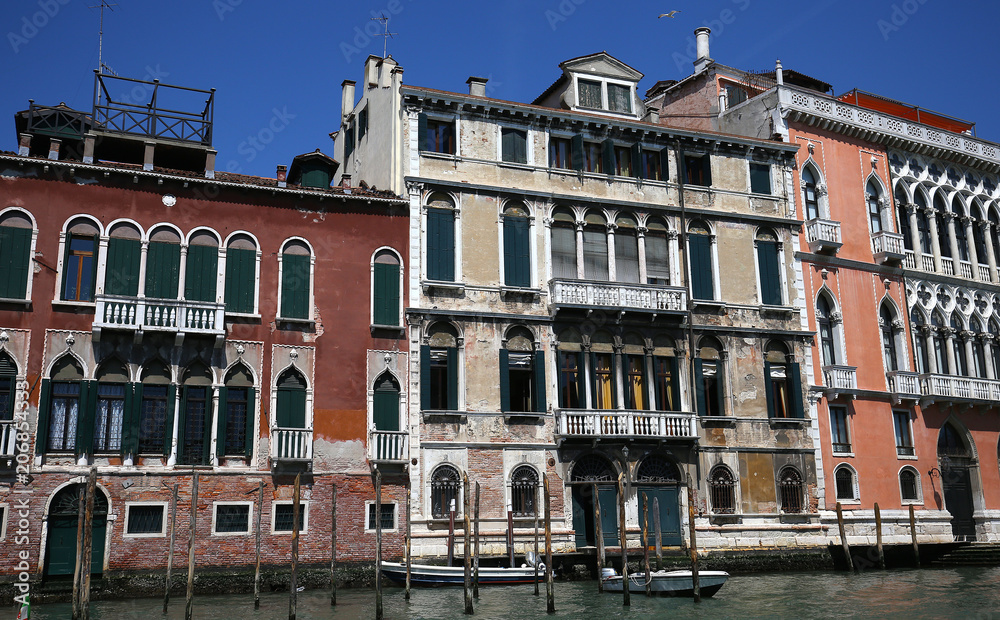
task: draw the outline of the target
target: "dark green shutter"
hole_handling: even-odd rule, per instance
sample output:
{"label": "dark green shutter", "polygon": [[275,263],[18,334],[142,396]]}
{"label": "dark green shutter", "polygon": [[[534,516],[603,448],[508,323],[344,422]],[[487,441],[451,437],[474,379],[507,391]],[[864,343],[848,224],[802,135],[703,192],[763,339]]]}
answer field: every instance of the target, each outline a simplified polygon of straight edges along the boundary
{"label": "dark green shutter", "polygon": [[688,236],[690,252],[690,263],[692,295],[696,299],[714,299],[714,293],[711,254],[711,244],[710,239],[707,235],[691,234]]}
{"label": "dark green shutter", "polygon": [[282,299],[281,316],[285,318],[297,318],[304,319],[309,318],[309,284],[310,256],[282,253]]}
{"label": "dark green shutter", "polygon": [[634,143],[630,148],[631,152],[632,168],[633,176],[640,179],[645,178],[645,169],[642,155],[643,153],[640,143]]}
{"label": "dark green shutter", "polygon": [[188,247],[187,256],[185,286],[185,299],[193,301],[216,302],[218,263],[218,250],[217,246],[192,245]]}
{"label": "dark green shutter", "polygon": [[[201,463],[206,464],[211,464],[211,448],[212,422],[211,418],[214,408],[214,390],[217,388],[206,387],[206,409],[204,415],[205,418],[203,426],[203,442],[202,447]],[[221,410],[218,418],[223,418]]]}
{"label": "dark green shutter", "polygon": [[711,166],[711,159],[710,155],[706,154],[701,157],[701,163],[703,174],[704,186],[708,187],[712,185]]}
{"label": "dark green shutter", "polygon": [[751,192],[763,194],[771,194],[770,167],[766,164],[756,164],[750,163],[750,176]]}
{"label": "dark green shutter", "polygon": [[583,351],[581,351],[576,353],[577,359],[577,385],[579,404],[578,402],[578,407],[583,408],[587,408],[587,392],[586,388],[585,355]]}
{"label": "dark green shutter", "polygon": [[500,401],[500,411],[505,412],[510,411],[510,394],[509,365],[509,354],[507,349],[499,349],[500,380],[500,392],[501,396]]}
{"label": "dark green shutter", "polygon": [[543,350],[535,350],[533,364],[534,376],[534,411],[542,413],[547,411],[545,372],[545,354]]}
{"label": "dark green shutter", "polygon": [[504,256],[505,282],[506,286],[523,287],[530,287],[529,221],[525,218],[517,217],[504,217]]}
{"label": "dark green shutter", "polygon": [[677,357],[671,357],[670,360],[671,386],[671,391],[672,411],[680,411],[683,409],[681,405],[681,391],[680,382],[679,361]]}
{"label": "dark green shutter", "polygon": [[767,305],[781,305],[781,293],[777,243],[772,241],[757,240],[758,266],[761,291],[761,303]]}
{"label": "dark green shutter", "polygon": [[716,410],[720,416],[725,415],[725,390],[723,369],[723,365],[721,361],[716,361]]}
{"label": "dark green shutter", "polygon": [[374,323],[378,325],[388,325],[395,326],[399,325],[399,266],[394,264],[375,263],[374,268]]}
{"label": "dark green shutter", "polygon": [[615,144],[613,140],[609,138],[602,141],[602,146],[603,172],[609,175],[613,175],[617,173],[617,164],[615,150]]}
{"label": "dark green shutter", "polygon": [[456,348],[447,348],[447,355],[448,405],[449,410],[454,411],[458,411],[458,357]]}
{"label": "dark green shutter", "polygon": [[131,430],[130,426],[132,413],[135,399],[134,394],[134,387],[132,383],[126,383],[124,386],[124,394],[122,422],[121,430],[120,453],[123,458],[128,454],[127,447],[130,441]]}
{"label": "dark green shutter", "polygon": [[344,159],[346,160],[353,153],[354,147],[354,134],[355,132],[353,123],[346,128],[344,135],[345,139],[344,146]]}
{"label": "dark green shutter", "polygon": [[176,299],[178,294],[180,263],[180,248],[178,244],[158,242],[149,242],[147,256],[147,265],[145,281],[145,296],[149,298],[164,299]]}
{"label": "dark green shutter", "polygon": [[702,416],[706,415],[707,409],[703,371],[703,361],[699,358],[693,360],[694,364],[695,384],[697,414]]}
{"label": "dark green shutter", "polygon": [[516,130],[512,131],[514,136],[513,140],[515,161],[518,163],[526,164],[528,160],[527,153],[527,132]]}
{"label": "dark green shutter", "polygon": [[284,388],[278,387],[277,400],[276,425],[280,428],[305,428],[305,390],[298,388]]}
{"label": "dark green shutter", "polygon": [[399,393],[393,390],[383,390],[375,389],[373,396],[373,419],[376,429],[382,431],[399,431]]}
{"label": "dark green shutter", "polygon": [[428,279],[438,281],[455,281],[454,211],[439,209],[429,209],[427,215],[428,229],[427,233],[428,241],[427,267],[428,271]]}
{"label": "dark green shutter", "polygon": [[104,287],[104,292],[109,295],[116,295],[134,297],[138,295],[141,249],[141,242],[135,239],[115,238],[109,238]]}
{"label": "dark green shutter", "polygon": [[47,444],[51,396],[51,381],[48,379],[42,379],[37,414],[37,421],[35,451],[37,455],[44,454]]}
{"label": "dark green shutter", "polygon": [[180,405],[180,409],[177,413],[177,434],[178,438],[177,463],[184,463],[188,461],[189,457],[185,450],[187,411],[187,401],[189,389],[187,386],[180,386],[181,392]]}
{"label": "dark green shutter", "polygon": [[252,458],[255,445],[257,441],[257,436],[255,431],[257,419],[255,404],[256,389],[251,387],[247,389],[247,403],[246,426],[245,431],[246,435],[245,448],[245,457],[248,459]]}
{"label": "dark green shutter", "polygon": [[571,168],[578,171],[583,171],[584,167],[584,146],[583,137],[581,134],[577,134],[571,137]]}
{"label": "dark green shutter", "polygon": [[420,384],[421,406],[421,410],[429,410],[431,402],[431,386],[430,373],[431,369],[430,348],[428,345],[422,345],[420,351]]}
{"label": "dark green shutter", "polygon": [[129,384],[133,394],[131,403],[131,407],[127,407],[128,419],[123,424],[123,455],[133,455],[135,464],[137,462],[140,434],[140,424],[142,407],[143,391],[143,387],[141,383]]}
{"label": "dark green shutter", "polygon": [[669,169],[670,155],[667,148],[664,148],[659,151],[660,165],[661,170],[660,171],[661,176],[660,180],[665,181],[669,180]]}
{"label": "dark green shutter", "polygon": [[428,137],[428,122],[427,115],[421,112],[418,117],[418,150],[434,150],[429,148],[428,147],[427,143]]}
{"label": "dark green shutter", "polygon": [[33,229],[0,226],[0,298],[13,299],[25,299],[30,261],[30,248]]}
{"label": "dark green shutter", "polygon": [[172,448],[172,443],[174,419],[176,411],[176,402],[177,386],[173,384],[169,384],[167,391],[167,411],[165,419],[163,454],[166,458],[170,456]]}
{"label": "dark green shutter", "polygon": [[98,400],[98,385],[96,381],[80,381],[81,386],[76,433],[76,456],[89,455],[93,453],[93,444],[94,430]]}
{"label": "dark green shutter", "polygon": [[[227,407],[228,389],[224,386],[218,388],[219,397],[218,400],[218,413],[216,419],[216,434],[217,438],[216,449],[216,453],[218,457],[223,457],[226,453],[226,445],[227,435],[226,431],[229,411]],[[247,417],[249,417],[249,411],[247,411]]]}
{"label": "dark green shutter", "polygon": [[229,248],[226,255],[225,303],[227,312],[251,314],[254,310],[254,293],[256,278],[256,250]]}
{"label": "dark green shutter", "polygon": [[791,416],[797,418],[804,418],[804,411],[800,372],[800,364],[794,362],[786,364],[786,372],[789,400],[792,409]]}
{"label": "dark green shutter", "polygon": [[775,417],[775,407],[773,391],[773,384],[771,376],[771,366],[769,362],[765,360],[764,365],[764,387],[766,402],[767,413],[768,417]]}

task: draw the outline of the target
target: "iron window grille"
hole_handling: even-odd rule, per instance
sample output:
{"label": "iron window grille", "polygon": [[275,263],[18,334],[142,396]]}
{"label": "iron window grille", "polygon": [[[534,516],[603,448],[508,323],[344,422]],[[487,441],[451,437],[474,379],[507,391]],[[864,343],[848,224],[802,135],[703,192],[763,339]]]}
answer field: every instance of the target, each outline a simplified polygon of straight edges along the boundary
{"label": "iron window grille", "polygon": [[163,532],[164,505],[130,505],[128,509],[128,521],[126,525],[126,534],[159,534]]}
{"label": "iron window grille", "polygon": [[249,523],[250,505],[242,504],[229,505],[224,504],[216,506],[215,533],[244,533],[249,532]]}
{"label": "iron window grille", "polygon": [[799,513],[803,512],[804,505],[803,498],[803,483],[802,478],[798,471],[791,468],[787,468],[781,471],[779,479],[779,487],[780,507],[782,512],[787,513]]}
{"label": "iron window grille", "polygon": [[735,491],[736,483],[733,475],[727,467],[723,466],[718,466],[711,471],[708,482],[709,492],[712,512],[719,514],[735,514],[736,510]]}
{"label": "iron window grille", "polygon": [[437,518],[447,518],[451,509],[451,504],[455,502],[457,514],[458,510],[457,502],[459,485],[462,480],[457,470],[449,466],[442,466],[435,471],[432,477],[431,486],[432,517]]}
{"label": "iron window grille", "polygon": [[511,502],[514,517],[532,517],[537,515],[537,495],[539,481],[537,472],[529,466],[518,466],[511,475]]}
{"label": "iron window grille", "polygon": [[[273,528],[275,532],[290,532],[293,530],[294,512],[294,504],[288,503],[286,504],[276,504],[275,507]],[[299,507],[298,531],[303,532],[307,507],[307,504],[300,502]]]}
{"label": "iron window grille", "polygon": [[[390,530],[395,529],[395,504],[389,503],[384,503],[380,505],[379,516],[381,528],[384,530]],[[376,530],[376,504],[372,503],[368,505],[367,530]]]}
{"label": "iron window grille", "polygon": [[855,492],[855,487],[854,472],[847,467],[841,467],[836,470],[835,476],[836,496],[838,500],[853,500],[857,499]]}

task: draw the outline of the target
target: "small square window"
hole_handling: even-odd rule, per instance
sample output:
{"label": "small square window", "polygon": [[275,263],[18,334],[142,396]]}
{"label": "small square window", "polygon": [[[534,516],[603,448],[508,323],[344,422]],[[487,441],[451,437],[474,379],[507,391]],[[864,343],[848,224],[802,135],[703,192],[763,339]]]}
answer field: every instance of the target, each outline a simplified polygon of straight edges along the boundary
{"label": "small square window", "polygon": [[[294,518],[294,503],[274,503],[273,526],[273,532],[292,532],[292,526]],[[298,531],[303,532],[306,528],[308,504],[300,502],[299,523]]]}
{"label": "small square window", "polygon": [[[380,510],[381,526],[382,530],[394,530],[396,526],[395,523],[395,512],[396,504],[392,503],[383,503]],[[366,530],[376,530],[376,504],[368,502],[367,507],[368,511],[366,525]]]}
{"label": "small square window", "polygon": [[608,84],[608,98],[609,110],[613,112],[624,113],[628,114],[632,112],[631,88],[629,86],[614,84]]}
{"label": "small square window", "polygon": [[501,128],[501,149],[502,161],[507,162],[523,164],[527,164],[527,132],[523,130],[508,128]]}
{"label": "small square window", "polygon": [[213,534],[243,534],[249,532],[249,526],[251,503],[229,504],[216,503],[213,528]]}
{"label": "small square window", "polygon": [[550,137],[549,142],[549,167],[561,169],[571,169],[571,140],[567,138]]}
{"label": "small square window", "polygon": [[125,532],[126,536],[163,536],[165,532],[165,522],[164,517],[165,505],[161,504],[150,505],[142,504],[128,504],[127,509]]}
{"label": "small square window", "polygon": [[598,109],[602,108],[602,82],[578,79],[579,97],[579,106],[584,107]]}
{"label": "small square window", "polygon": [[748,93],[744,88],[733,85],[726,85],[727,101],[728,107],[731,108],[747,100],[748,98]]}
{"label": "small square window", "polygon": [[830,420],[832,444],[833,453],[851,453],[852,450],[851,445],[848,424],[848,415],[846,407],[834,406],[830,408]]}
{"label": "small square window", "polygon": [[770,168],[769,164],[755,163],[750,163],[750,173],[751,193],[772,195]]}
{"label": "small square window", "polygon": [[445,121],[428,119],[424,145],[422,150],[439,153],[450,154],[455,154],[455,126],[454,121]]}
{"label": "small square window", "polygon": [[684,165],[685,183],[693,185],[703,186],[707,187],[712,185],[710,159],[708,154],[702,155],[686,155],[684,158]]}

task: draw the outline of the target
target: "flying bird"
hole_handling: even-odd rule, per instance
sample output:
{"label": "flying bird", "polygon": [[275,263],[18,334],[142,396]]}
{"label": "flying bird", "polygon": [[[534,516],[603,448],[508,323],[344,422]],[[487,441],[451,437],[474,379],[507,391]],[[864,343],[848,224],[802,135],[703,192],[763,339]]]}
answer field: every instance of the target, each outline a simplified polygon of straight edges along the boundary
{"label": "flying bird", "polygon": [[673,10],[667,13],[661,14],[657,17],[660,18],[666,17],[673,18],[678,13],[682,12],[678,10]]}

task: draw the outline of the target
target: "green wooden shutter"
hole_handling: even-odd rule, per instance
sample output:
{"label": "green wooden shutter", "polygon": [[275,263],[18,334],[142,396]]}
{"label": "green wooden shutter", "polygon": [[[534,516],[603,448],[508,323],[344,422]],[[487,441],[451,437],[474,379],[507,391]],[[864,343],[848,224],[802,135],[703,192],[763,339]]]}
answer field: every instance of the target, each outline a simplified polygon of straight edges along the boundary
{"label": "green wooden shutter", "polygon": [[706,235],[692,234],[688,236],[690,252],[690,261],[692,296],[696,299],[714,299],[714,292],[712,268],[710,238]]}
{"label": "green wooden shutter", "polygon": [[547,411],[545,372],[545,354],[543,350],[535,350],[533,364],[534,376],[534,411],[542,413]]}
{"label": "green wooden shutter", "polygon": [[41,386],[38,405],[35,450],[36,455],[43,455],[46,449],[47,443],[51,396],[51,380],[46,378],[41,380]]}
{"label": "green wooden shutter", "polygon": [[394,264],[374,263],[374,324],[381,325],[399,326],[399,266]]}
{"label": "green wooden shutter", "polygon": [[246,427],[245,456],[248,460],[252,458],[257,440],[256,429],[257,416],[255,406],[256,389],[251,387],[247,389],[247,404]]}
{"label": "green wooden shutter", "polygon": [[145,296],[149,298],[164,299],[176,299],[178,294],[180,263],[180,246],[174,243],[150,242],[147,251],[147,266],[145,282]]}
{"label": "green wooden shutter", "polygon": [[800,367],[799,363],[794,362],[786,364],[786,373],[789,398],[792,411],[792,417],[799,418],[804,418],[804,408],[801,384]]}
{"label": "green wooden shutter", "polygon": [[431,398],[431,386],[430,373],[431,369],[430,348],[428,345],[422,345],[420,349],[420,383],[421,409],[426,410],[430,410]]}
{"label": "green wooden shutter", "polygon": [[169,457],[172,449],[172,443],[174,419],[176,411],[176,402],[177,386],[173,384],[169,384],[167,391],[167,411],[165,419],[163,454],[165,457]]}
{"label": "green wooden shutter", "polygon": [[250,314],[254,312],[254,293],[256,278],[256,251],[245,249],[228,248],[226,254],[225,304],[227,312]]}
{"label": "green wooden shutter", "polygon": [[571,168],[578,171],[583,171],[584,167],[584,144],[582,134],[577,134],[571,137]]}
{"label": "green wooden shutter", "polygon": [[299,318],[304,319],[309,318],[309,312],[310,256],[282,253],[282,299],[281,316],[285,318]]}
{"label": "green wooden shutter", "polygon": [[377,430],[393,432],[399,431],[399,393],[392,390],[383,390],[375,389],[373,396],[373,420]]}
{"label": "green wooden shutter", "polygon": [[185,299],[195,301],[216,302],[218,263],[218,246],[191,245],[188,249],[187,256],[185,286]]}
{"label": "green wooden shutter", "polygon": [[0,228],[0,298],[13,299],[25,299],[30,261],[30,250],[32,234],[32,229],[4,226]]}
{"label": "green wooden shutter", "polygon": [[143,387],[141,383],[129,384],[134,393],[131,402],[131,407],[127,407],[128,415],[127,422],[123,422],[123,455],[131,454],[136,460],[139,449],[140,427]]}
{"label": "green wooden shutter", "polygon": [[447,348],[447,355],[448,405],[450,411],[458,411],[458,361],[457,348]]}
{"label": "green wooden shutter", "polygon": [[526,164],[528,160],[527,153],[527,132],[516,130],[512,132],[514,136],[513,141],[515,162],[519,163]]}
{"label": "green wooden shutter", "polygon": [[667,148],[664,148],[659,151],[660,165],[660,172],[661,176],[660,180],[665,181],[669,181],[669,169],[670,155]]}
{"label": "green wooden shutter", "polygon": [[455,281],[454,212],[450,210],[438,209],[429,209],[427,217],[428,225],[428,254],[427,259],[428,279],[439,281]]}
{"label": "green wooden shutter", "polygon": [[[227,406],[228,394],[228,388],[224,386],[218,388],[219,397],[218,400],[218,412],[216,420],[216,435],[217,439],[216,446],[216,453],[218,457],[223,457],[226,453],[226,430],[228,418],[228,410]],[[251,414],[247,411],[247,418]],[[210,428],[210,424],[205,426]]]}
{"label": "green wooden shutter", "polygon": [[758,263],[761,291],[761,303],[767,305],[781,305],[781,292],[777,242],[757,240]]}
{"label": "green wooden shutter", "polygon": [[81,390],[79,404],[75,443],[77,457],[93,453],[93,445],[94,429],[98,399],[98,386],[96,381],[81,381]]}
{"label": "green wooden shutter", "polygon": [[764,363],[764,387],[766,402],[767,413],[768,417],[775,417],[775,407],[773,391],[773,383],[771,377],[771,366],[769,362],[765,360]]}
{"label": "green wooden shutter", "polygon": [[613,175],[617,173],[617,161],[615,151],[615,144],[613,140],[609,138],[602,141],[602,156],[604,173],[608,175]]}
{"label": "green wooden shutter", "polygon": [[577,380],[578,398],[579,400],[578,407],[583,408],[587,408],[586,385],[586,375],[584,362],[585,360],[585,353],[581,351],[576,353],[577,359]]}
{"label": "green wooden shutter", "polygon": [[681,400],[681,394],[679,365],[679,361],[677,357],[671,357],[670,360],[671,386],[672,395],[671,396],[672,405],[671,410],[676,411],[682,411]]}
{"label": "green wooden shutter", "polygon": [[181,393],[180,404],[180,408],[176,415],[177,427],[177,433],[178,439],[177,444],[178,448],[177,453],[177,463],[186,463],[189,457],[185,449],[187,413],[187,401],[189,389],[188,386],[180,386]]}
{"label": "green wooden shutter", "polygon": [[514,154],[515,151],[514,140],[514,131],[505,128],[501,130],[501,155],[502,161],[509,162],[517,161]]}
{"label": "green wooden shutter", "polygon": [[294,428],[298,429],[305,428],[305,417],[306,397],[305,390],[301,388],[284,388],[278,387],[277,399],[276,426],[283,428]]}
{"label": "green wooden shutter", "polygon": [[507,349],[499,349],[500,380],[500,411],[505,412],[510,411],[510,392],[509,369],[509,353]]}
{"label": "green wooden shutter", "polygon": [[[217,388],[208,387],[206,390],[206,409],[204,415],[202,452],[201,459],[201,463],[206,464],[211,464],[211,450],[212,422],[211,417],[213,412],[214,390]],[[220,419],[224,417],[220,409],[219,414]]]}
{"label": "green wooden shutter", "polygon": [[632,170],[634,177],[641,179],[645,178],[645,169],[642,155],[643,153],[640,143],[637,142],[631,145],[630,150],[631,150]]}
{"label": "green wooden shutter", "polygon": [[516,217],[504,217],[504,254],[505,282],[506,286],[525,287],[530,287],[530,260],[529,237],[529,222],[526,218]]}
{"label": "green wooden shutter", "polygon": [[696,411],[698,415],[706,416],[707,407],[703,371],[703,361],[699,358],[693,360],[694,364],[696,403]]}
{"label": "green wooden shutter", "polygon": [[104,292],[109,295],[116,295],[134,297],[138,295],[141,248],[141,241],[134,239],[117,238],[111,237],[109,241],[106,265]]}
{"label": "green wooden shutter", "polygon": [[701,157],[701,163],[703,174],[704,186],[708,187],[712,185],[711,166],[711,159],[710,155],[706,154]]}
{"label": "green wooden shutter", "polygon": [[421,112],[418,117],[418,150],[434,150],[428,148],[427,144],[428,136],[428,122],[427,115]]}
{"label": "green wooden shutter", "polygon": [[772,191],[770,175],[770,166],[766,164],[757,164],[751,163],[749,168],[750,172],[750,176],[751,192],[770,195]]}

